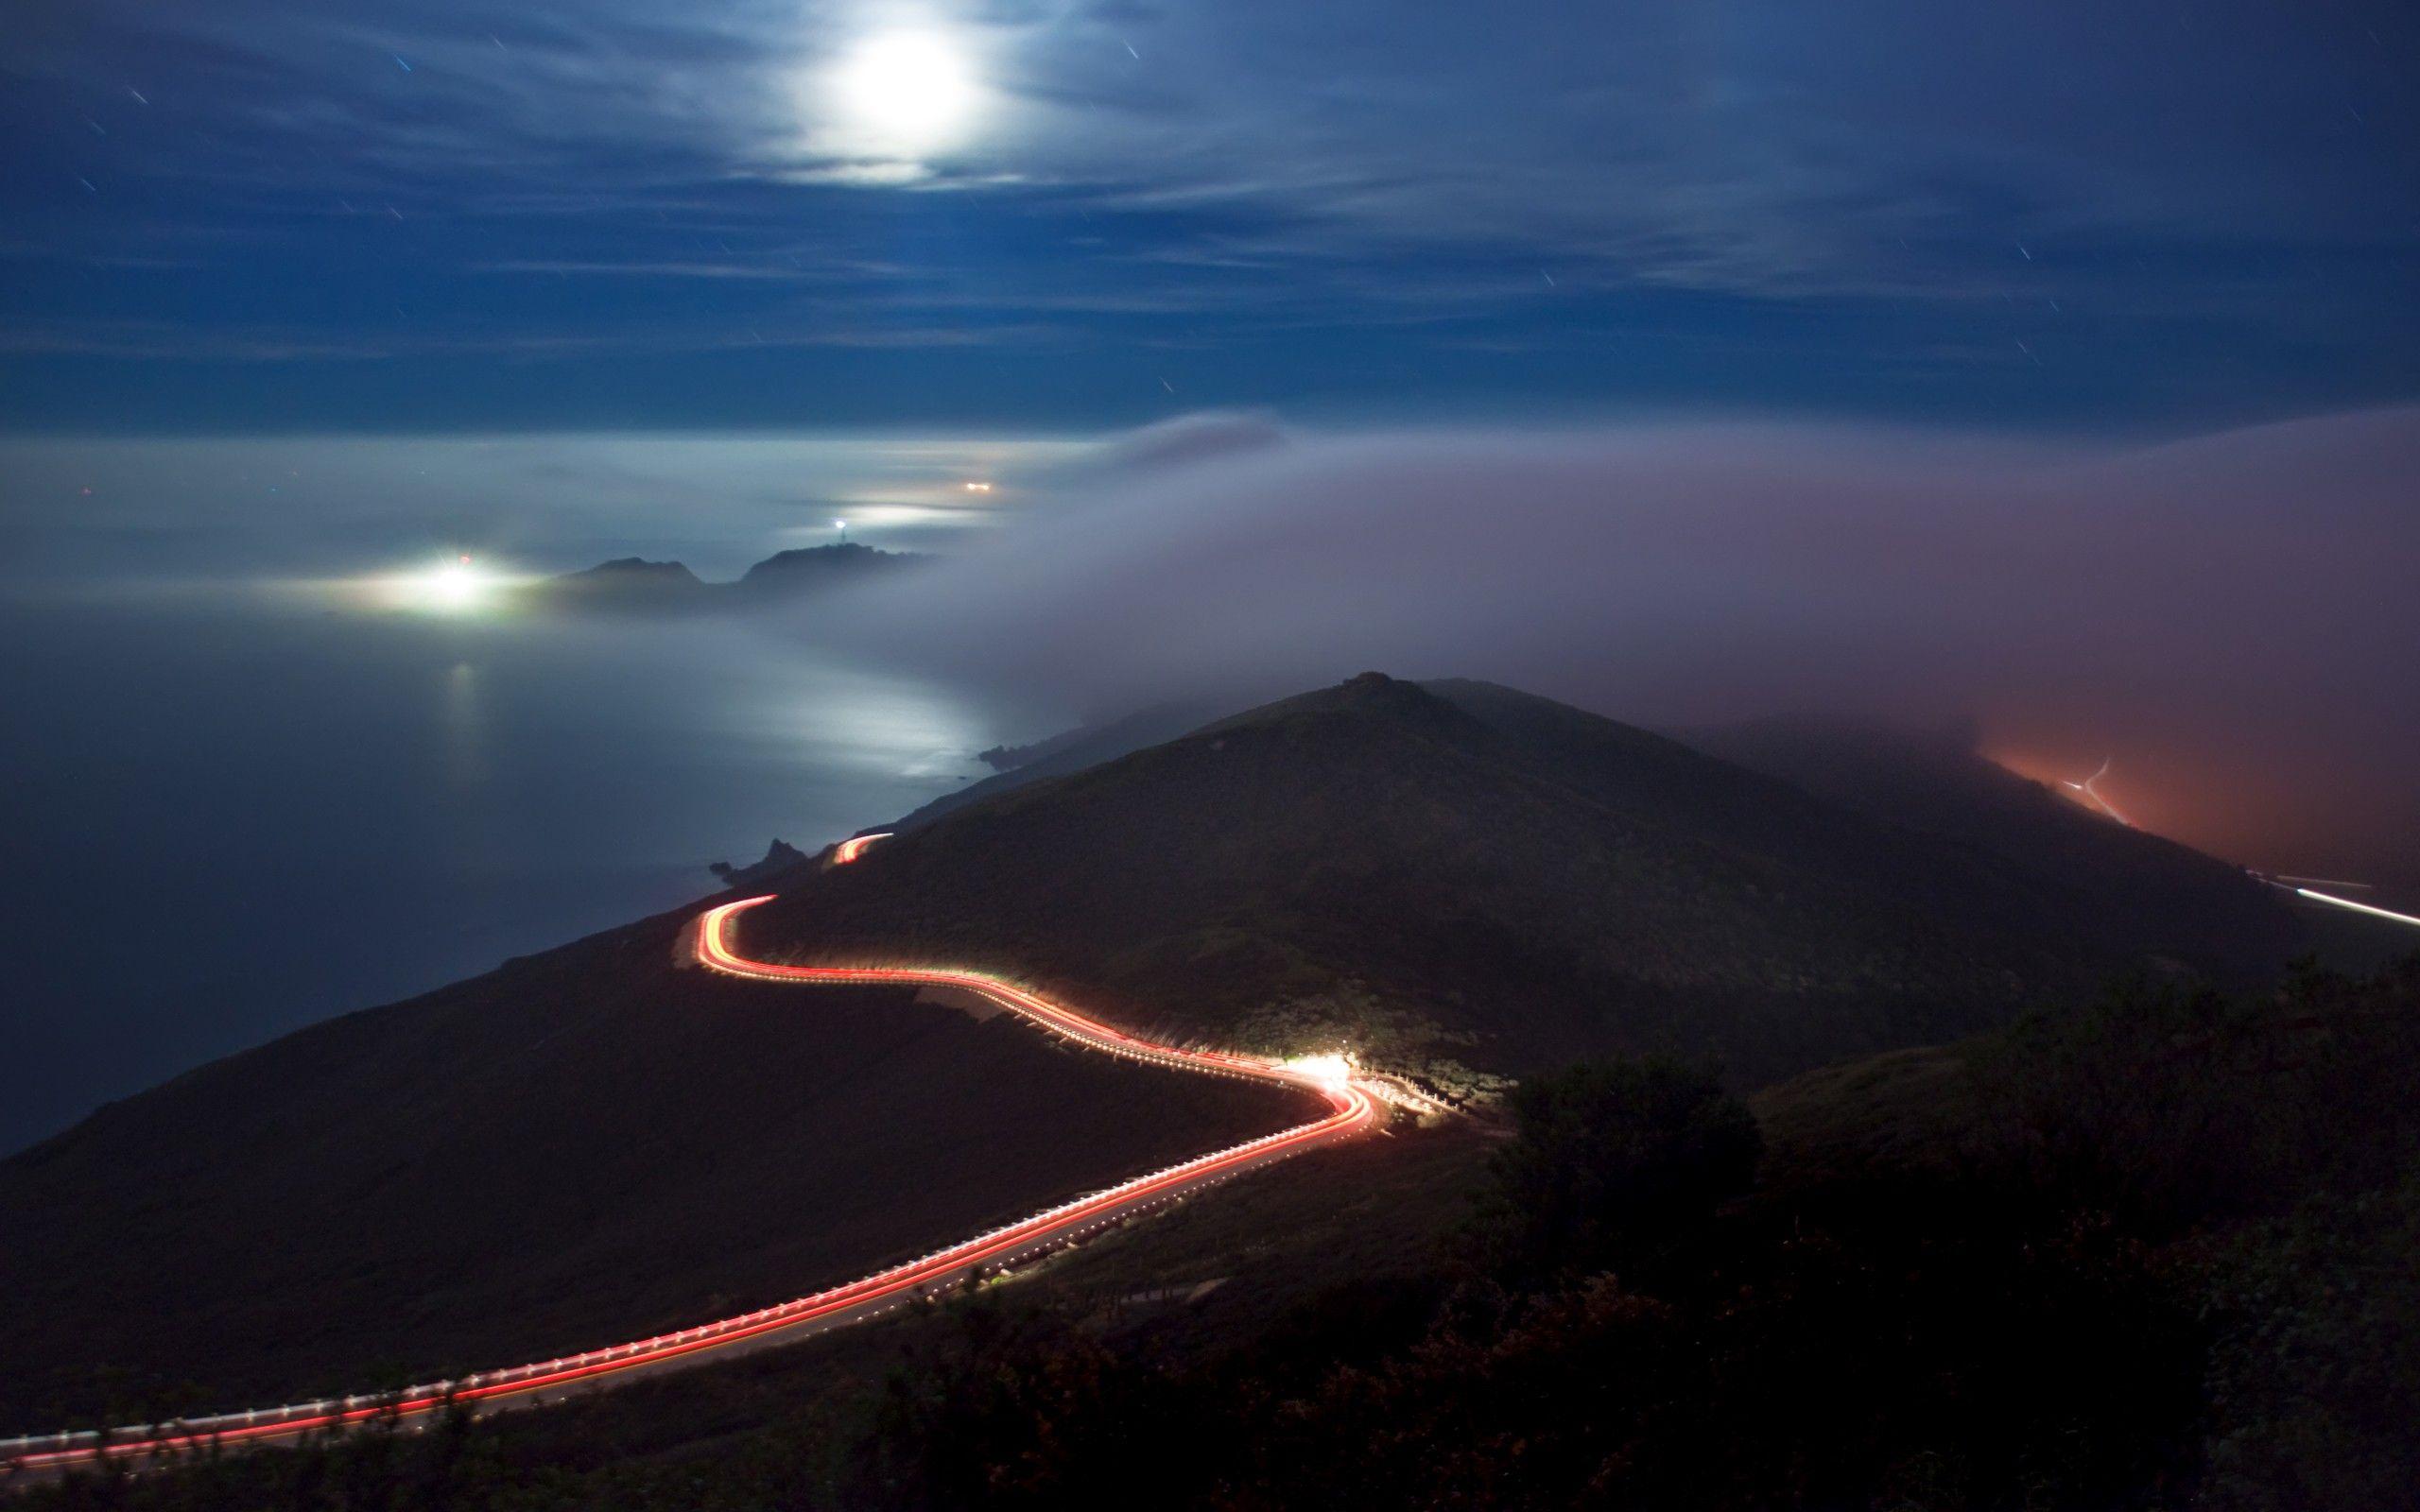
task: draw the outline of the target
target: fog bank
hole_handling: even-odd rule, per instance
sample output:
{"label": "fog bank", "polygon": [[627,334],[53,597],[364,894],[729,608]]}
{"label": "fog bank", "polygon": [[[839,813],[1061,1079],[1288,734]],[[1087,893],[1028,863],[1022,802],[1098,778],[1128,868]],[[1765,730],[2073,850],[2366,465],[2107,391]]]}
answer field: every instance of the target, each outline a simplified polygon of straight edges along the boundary
{"label": "fog bank", "polygon": [[2147,825],[2251,862],[2413,875],[2415,868],[2420,552],[2420,410],[2391,410],[2303,421],[2130,453],[1868,430],[1766,425],[1645,425],[1581,434],[1480,430],[1305,435],[1254,417],[1203,417],[1139,434],[1041,507],[897,593],[868,602],[845,634],[857,654],[1075,709],[1113,709],[1182,692],[1303,687],[1373,667],[1409,677],[1490,677],[1638,723],[1672,727],[1798,711],[1846,711],[1926,722],[1973,718],[1993,752],[2045,777],[2115,762],[2108,786]]}

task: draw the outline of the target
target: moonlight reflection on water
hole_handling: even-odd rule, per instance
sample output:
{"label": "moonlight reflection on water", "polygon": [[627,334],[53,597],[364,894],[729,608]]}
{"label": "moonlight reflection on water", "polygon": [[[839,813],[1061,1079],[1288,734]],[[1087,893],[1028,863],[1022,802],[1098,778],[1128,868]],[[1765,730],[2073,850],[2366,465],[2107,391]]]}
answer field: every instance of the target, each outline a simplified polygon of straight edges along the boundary
{"label": "moonlight reflection on water", "polygon": [[102,1101],[320,1018],[397,998],[711,892],[710,860],[753,860],[775,834],[808,848],[899,815],[964,781],[1000,716],[931,686],[835,665],[807,645],[728,622],[573,626],[533,619],[360,614],[281,595],[237,608],[228,600],[0,601],[0,700],[45,717],[13,723],[4,753],[21,820],[0,831],[9,951],[26,969],[0,1062],[0,1148],[11,1149],[66,1125]]}

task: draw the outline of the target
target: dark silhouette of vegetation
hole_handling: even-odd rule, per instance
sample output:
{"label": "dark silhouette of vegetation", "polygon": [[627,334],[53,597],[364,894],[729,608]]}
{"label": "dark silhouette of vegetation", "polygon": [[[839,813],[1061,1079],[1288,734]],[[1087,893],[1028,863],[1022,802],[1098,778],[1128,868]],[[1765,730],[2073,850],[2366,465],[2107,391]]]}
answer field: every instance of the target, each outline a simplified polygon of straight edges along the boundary
{"label": "dark silhouette of vegetation", "polygon": [[1754,1177],[1762,1142],[1748,1108],[1724,1092],[1713,1069],[1655,1057],[1586,1062],[1520,1083],[1509,1098],[1518,1135],[1494,1160],[1496,1184],[1479,1237],[1496,1271],[1530,1281],[1564,1274],[1628,1269],[1695,1236],[1721,1203],[1747,1191]]}
{"label": "dark silhouette of vegetation", "polygon": [[2414,966],[2410,963],[2363,981],[2305,967],[2273,998],[2247,999],[2130,981],[2081,1013],[2030,1016],[1989,1042],[1976,1059],[1990,1156],[2020,1167],[2031,1181],[2101,1205],[2136,1228],[2160,1234],[2290,1211],[2314,1194],[2379,1189],[2411,1165],[2411,1084],[2388,1069],[2411,1064],[2420,1035],[2411,999]]}
{"label": "dark silhouette of vegetation", "polygon": [[1006,1310],[984,1298],[962,1309],[959,1332],[944,1349],[891,1376],[872,1426],[850,1463],[842,1504],[876,1506],[1037,1508],[1117,1504],[1162,1477],[1165,1466],[1195,1449],[1173,1383],[1162,1372],[1135,1368],[1081,1332],[1046,1315]]}

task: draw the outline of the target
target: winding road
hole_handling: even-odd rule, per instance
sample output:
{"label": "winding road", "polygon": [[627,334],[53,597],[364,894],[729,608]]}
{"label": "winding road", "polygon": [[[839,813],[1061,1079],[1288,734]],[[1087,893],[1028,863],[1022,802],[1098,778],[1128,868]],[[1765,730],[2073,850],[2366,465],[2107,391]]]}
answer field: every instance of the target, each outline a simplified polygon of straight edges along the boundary
{"label": "winding road", "polygon": [[[536,1405],[562,1396],[774,1345],[882,1315],[962,1283],[1030,1261],[1127,1218],[1261,1165],[1363,1132],[1378,1120],[1378,1098],[1339,1061],[1295,1065],[1157,1043],[1122,1032],[988,973],[952,970],[818,968],[761,961],[740,954],[731,939],[735,923],[746,911],[771,900],[770,895],[717,904],[700,915],[690,940],[698,963],[725,974],[770,984],[937,986],[969,992],[1084,1048],[1167,1069],[1299,1088],[1325,1101],[1323,1117],[1214,1152],[1065,1203],[854,1281],[781,1304],[629,1343],[382,1394],[349,1397],[135,1427],[0,1439],[0,1465],[26,1471],[51,1470],[100,1459],[169,1453],[206,1446],[274,1443],[369,1420],[424,1417],[457,1403],[493,1407]],[[845,841],[833,855],[836,865],[856,861],[879,834]]]}

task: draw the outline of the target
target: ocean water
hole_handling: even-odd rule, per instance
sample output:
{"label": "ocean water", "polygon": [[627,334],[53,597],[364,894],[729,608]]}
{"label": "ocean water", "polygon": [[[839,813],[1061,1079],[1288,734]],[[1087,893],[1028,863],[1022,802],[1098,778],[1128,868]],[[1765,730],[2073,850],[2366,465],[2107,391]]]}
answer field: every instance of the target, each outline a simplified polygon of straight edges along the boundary
{"label": "ocean water", "polygon": [[573,625],[354,612],[302,595],[98,593],[0,600],[0,1153],[65,1127],[103,1102],[306,1023],[423,990],[713,890],[707,862],[753,860],[774,834],[807,848],[897,815],[967,780],[1005,717],[949,693],[837,665],[798,635],[729,623]]}

